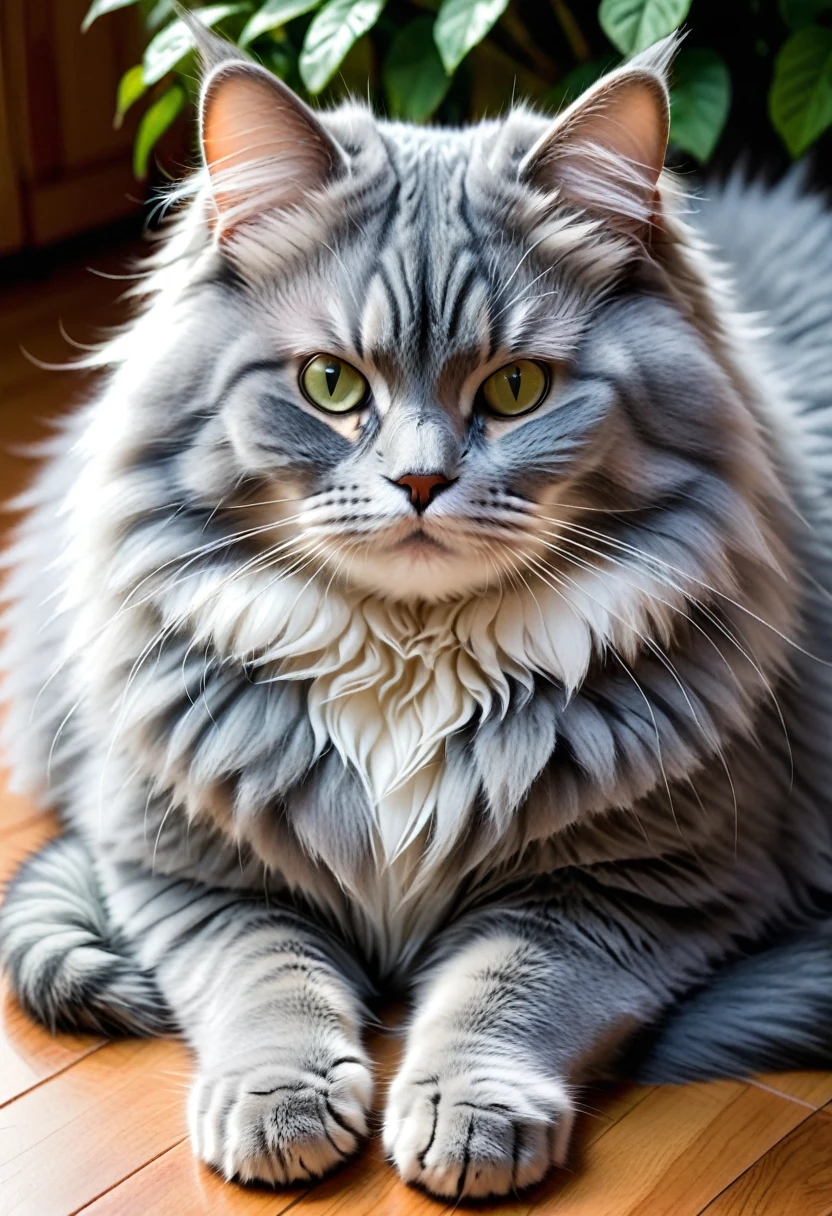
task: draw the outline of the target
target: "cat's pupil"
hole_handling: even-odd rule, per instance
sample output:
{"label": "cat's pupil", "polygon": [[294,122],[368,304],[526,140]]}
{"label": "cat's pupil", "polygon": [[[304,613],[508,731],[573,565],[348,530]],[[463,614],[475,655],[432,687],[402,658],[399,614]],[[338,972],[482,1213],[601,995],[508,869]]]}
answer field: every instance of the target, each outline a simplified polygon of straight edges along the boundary
{"label": "cat's pupil", "polygon": [[507,381],[514,398],[517,402],[521,385],[522,372],[516,364],[507,375]]}
{"label": "cat's pupil", "polygon": [[340,377],[341,371],[341,367],[334,363],[328,363],[325,369],[325,378],[330,398],[334,393]]}

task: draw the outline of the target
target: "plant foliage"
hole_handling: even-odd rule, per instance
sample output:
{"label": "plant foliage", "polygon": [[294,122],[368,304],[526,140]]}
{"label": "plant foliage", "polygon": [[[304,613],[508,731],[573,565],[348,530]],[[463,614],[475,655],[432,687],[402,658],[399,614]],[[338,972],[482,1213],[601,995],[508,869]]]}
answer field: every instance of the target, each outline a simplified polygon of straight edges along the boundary
{"label": "plant foliage", "polygon": [[[410,121],[461,121],[504,110],[509,97],[526,97],[551,110],[573,99],[605,70],[682,27],[688,35],[673,70],[671,142],[680,153],[706,164],[717,148],[732,106],[732,83],[744,99],[749,72],[767,89],[770,121],[791,156],[801,156],[832,124],[832,0],[733,0],[730,9],[714,0],[469,0],[241,0],[235,3],[192,3],[186,5],[201,22],[237,44],[306,97],[328,102],[346,94],[368,96],[379,112]],[[93,0],[82,28],[121,8],[136,7],[148,33],[143,61],[126,71],[116,96],[116,124],[138,102],[145,106],[138,130],[134,160],[137,175],[145,176],[155,144],[187,104],[195,102],[194,38],[171,0]],[[762,96],[751,123],[768,122]]]}

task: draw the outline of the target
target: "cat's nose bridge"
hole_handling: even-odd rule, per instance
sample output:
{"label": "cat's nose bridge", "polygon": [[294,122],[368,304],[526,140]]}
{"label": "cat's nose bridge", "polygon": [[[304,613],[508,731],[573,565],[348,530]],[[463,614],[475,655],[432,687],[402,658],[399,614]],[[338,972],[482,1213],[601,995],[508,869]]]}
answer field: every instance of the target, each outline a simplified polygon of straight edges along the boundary
{"label": "cat's nose bridge", "polygon": [[461,442],[452,421],[441,407],[398,409],[390,412],[379,436],[378,452],[382,460],[382,474],[394,483],[414,473],[436,476],[447,481],[455,478],[461,450]]}

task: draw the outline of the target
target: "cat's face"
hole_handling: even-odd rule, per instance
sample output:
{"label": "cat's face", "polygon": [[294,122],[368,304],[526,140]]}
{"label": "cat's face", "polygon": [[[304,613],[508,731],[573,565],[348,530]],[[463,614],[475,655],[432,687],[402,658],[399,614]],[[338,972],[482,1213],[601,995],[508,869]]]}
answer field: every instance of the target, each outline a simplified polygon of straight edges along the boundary
{"label": "cat's face", "polygon": [[264,551],[280,566],[350,583],[391,598],[432,600],[469,596],[495,585],[567,578],[596,559],[592,537],[571,538],[570,575],[557,574],[565,527],[573,517],[594,524],[593,513],[636,515],[684,493],[702,453],[710,459],[726,429],[725,387],[694,329],[661,296],[643,249],[652,225],[667,131],[667,99],[659,76],[639,65],[615,74],[553,124],[525,113],[464,131],[435,131],[377,122],[364,110],[347,107],[318,121],[295,97],[256,69],[233,63],[218,67],[204,89],[203,141],[212,184],[219,257],[232,271],[210,306],[212,383],[231,482]]}
{"label": "cat's face", "polygon": [[[294,517],[284,534],[338,576],[388,596],[435,598],[464,594],[517,575],[529,559],[542,556],[556,503],[603,455],[614,405],[609,387],[584,370],[579,352],[600,290],[527,257],[518,236],[505,228],[496,240],[486,199],[465,195],[473,155],[482,154],[492,133],[481,132],[478,141],[452,134],[443,140],[400,129],[387,147],[385,196],[381,214],[355,234],[340,233],[337,247],[315,249],[276,282],[269,274],[244,289],[253,338],[240,350],[232,387],[223,394],[225,415],[238,457],[250,474],[265,476],[268,492],[260,498],[291,500],[279,508]],[[400,199],[403,146],[419,160],[406,205]]]}

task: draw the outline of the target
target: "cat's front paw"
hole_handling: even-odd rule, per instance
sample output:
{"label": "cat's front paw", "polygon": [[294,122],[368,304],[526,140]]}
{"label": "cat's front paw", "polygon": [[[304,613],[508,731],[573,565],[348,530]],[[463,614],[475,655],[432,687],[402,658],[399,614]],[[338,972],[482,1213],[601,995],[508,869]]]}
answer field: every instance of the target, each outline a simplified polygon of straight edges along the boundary
{"label": "cat's front paw", "polygon": [[496,1059],[465,1064],[461,1070],[408,1068],[407,1062],[391,1086],[385,1120],[383,1144],[404,1179],[444,1198],[485,1198],[522,1190],[540,1181],[552,1167],[564,1163],[575,1113],[565,1085],[522,1062]]}
{"label": "cat's front paw", "polygon": [[276,1057],[246,1068],[197,1075],[189,1103],[189,1124],[196,1155],[230,1179],[285,1185],[320,1178],[343,1164],[355,1154],[367,1133],[367,1113],[372,1095],[372,1077],[364,1054],[353,1054],[336,1059],[324,1067]]}

